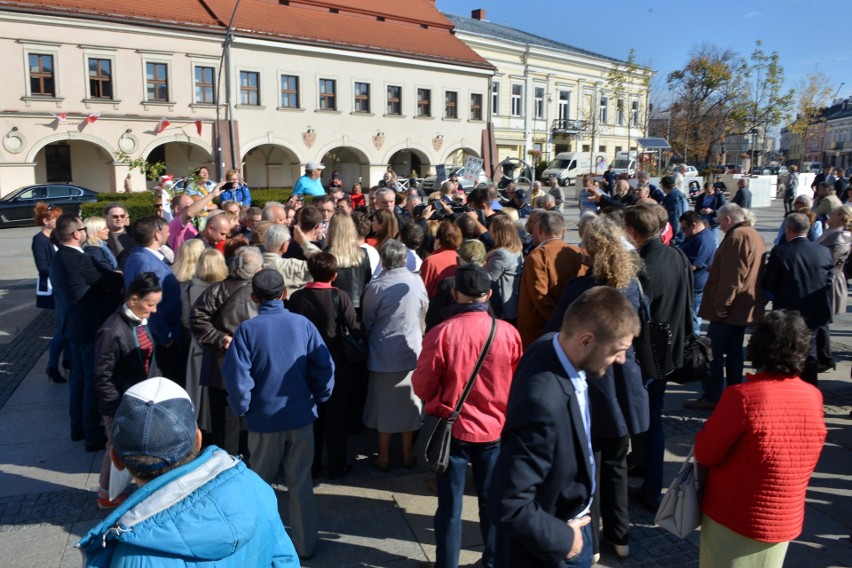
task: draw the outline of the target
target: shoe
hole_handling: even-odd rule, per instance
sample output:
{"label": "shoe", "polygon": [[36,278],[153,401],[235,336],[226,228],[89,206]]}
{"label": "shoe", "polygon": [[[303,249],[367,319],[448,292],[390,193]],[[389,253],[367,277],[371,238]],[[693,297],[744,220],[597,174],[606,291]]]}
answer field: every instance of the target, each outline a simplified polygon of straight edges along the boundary
{"label": "shoe", "polygon": [[373,456],[370,461],[372,467],[381,472],[386,473],[390,471],[391,469],[390,463],[388,462],[383,463],[378,460],[378,456]]}
{"label": "shoe", "polygon": [[328,478],[333,481],[333,480],[337,480],[341,478],[350,473],[352,469],[351,465],[347,464],[338,472],[331,473],[330,471],[328,474]]}
{"label": "shoe", "polygon": [[702,395],[700,398],[686,401],[683,405],[684,409],[701,410],[714,410],[717,403],[709,400],[709,399]]}
{"label": "shoe", "polygon": [[107,491],[99,490],[97,498],[97,505],[99,509],[106,510],[114,509],[121,505],[129,496],[130,493],[124,492],[119,495],[113,500],[109,500]]}
{"label": "shoe", "polygon": [[60,373],[58,367],[47,367],[47,375],[50,381],[54,383],[68,383],[67,379]]}
{"label": "shoe", "polygon": [[62,364],[63,368],[67,371],[70,371],[71,369],[71,361],[68,359],[63,359]]}
{"label": "shoe", "polygon": [[72,441],[79,441],[83,440],[85,436],[83,432],[84,431],[72,431],[70,436]]}
{"label": "shoe", "polygon": [[836,366],[836,362],[832,362],[828,363],[817,363],[817,373],[825,373],[831,370],[835,370],[837,365]]}
{"label": "shoe", "polygon": [[630,497],[648,511],[655,514],[659,508],[660,502],[660,496],[655,497],[650,495],[644,490],[642,486],[628,486],[628,493]]}
{"label": "shoe", "polygon": [[630,553],[629,545],[625,544],[626,545],[621,545],[610,542],[609,543],[614,549],[618,557],[623,559],[628,557]]}

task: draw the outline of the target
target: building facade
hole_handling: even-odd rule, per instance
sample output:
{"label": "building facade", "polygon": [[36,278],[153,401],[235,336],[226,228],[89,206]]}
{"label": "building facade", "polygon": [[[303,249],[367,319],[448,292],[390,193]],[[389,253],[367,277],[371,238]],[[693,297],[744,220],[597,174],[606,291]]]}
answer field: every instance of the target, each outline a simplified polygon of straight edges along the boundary
{"label": "building facade", "polygon": [[604,153],[611,161],[619,151],[637,150],[637,141],[646,131],[648,83],[653,71],[640,67],[622,73],[620,84],[613,82],[610,69],[627,69],[627,62],[587,51],[545,38],[486,21],[484,10],[474,10],[470,18],[445,14],[454,23],[456,36],[497,68],[490,87],[488,100],[491,119],[493,123],[498,159],[513,157],[529,161],[550,160],[556,153],[574,151]]}
{"label": "building facade", "polygon": [[234,20],[227,58],[222,53],[234,2],[184,0],[107,3],[96,0],[0,0],[0,19],[12,33],[0,40],[5,83],[0,110],[0,196],[27,184],[67,180],[100,191],[121,191],[128,176],[135,191],[151,185],[127,160],[139,158],[167,164],[167,172],[179,177],[200,166],[210,167],[213,176],[236,165],[252,187],[285,187],[293,184],[309,160],[325,163],[324,179],[338,170],[346,183],[375,183],[390,164],[400,175],[428,175],[437,164],[462,163],[466,156],[480,156],[493,66],[452,35],[452,25],[429,0],[358,2],[339,0],[242,0]]}

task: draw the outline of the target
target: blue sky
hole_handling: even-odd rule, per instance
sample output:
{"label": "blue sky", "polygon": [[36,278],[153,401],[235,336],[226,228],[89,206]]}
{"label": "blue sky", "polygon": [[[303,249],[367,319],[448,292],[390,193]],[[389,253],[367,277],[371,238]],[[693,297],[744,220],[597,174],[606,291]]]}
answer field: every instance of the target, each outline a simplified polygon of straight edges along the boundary
{"label": "blue sky", "polygon": [[612,0],[606,2],[563,0],[436,0],[441,11],[469,17],[472,9],[484,8],[489,21],[519,29],[601,54],[624,59],[633,47],[638,63],[649,66],[658,72],[653,86],[665,87],[665,78],[670,71],[684,66],[693,47],[708,41],[732,49],[743,55],[752,53],[756,40],[762,40],[765,52],[778,51],[788,87],[796,87],[809,71],[820,70],[830,78],[835,91],[844,81],[839,97],[852,96],[852,75],[848,71],[852,62],[852,29],[847,18],[852,4],[850,0],[717,0],[708,3],[698,0]]}

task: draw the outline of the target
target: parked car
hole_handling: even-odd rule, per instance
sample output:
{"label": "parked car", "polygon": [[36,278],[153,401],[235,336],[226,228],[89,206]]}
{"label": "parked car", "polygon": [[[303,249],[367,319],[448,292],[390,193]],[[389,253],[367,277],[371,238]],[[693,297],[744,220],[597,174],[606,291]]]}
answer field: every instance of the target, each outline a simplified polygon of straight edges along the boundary
{"label": "parked car", "polygon": [[734,164],[725,164],[725,172],[723,173],[732,174],[738,174],[742,173],[742,170],[740,165]]}
{"label": "parked car", "polygon": [[[490,180],[484,171],[480,169],[480,171],[475,181],[471,181],[464,178],[465,172],[465,167],[446,167],[446,175],[447,179],[456,175],[459,179],[459,187],[467,193],[479,185],[488,183]],[[425,194],[440,190],[440,185],[437,181],[437,176],[433,175],[424,178],[420,187]]]}
{"label": "parked car", "polygon": [[678,164],[671,167],[671,172],[672,174],[676,173],[680,167],[682,165],[686,168],[686,172],[684,174],[685,177],[694,177],[700,175],[698,169],[694,166],[689,165],[685,164]]}
{"label": "parked car", "polygon": [[25,186],[14,191],[0,200],[0,228],[34,225],[33,212],[36,203],[40,201],[62,208],[63,213],[70,213],[79,214],[81,203],[96,202],[95,191],[75,185],[58,183]]}

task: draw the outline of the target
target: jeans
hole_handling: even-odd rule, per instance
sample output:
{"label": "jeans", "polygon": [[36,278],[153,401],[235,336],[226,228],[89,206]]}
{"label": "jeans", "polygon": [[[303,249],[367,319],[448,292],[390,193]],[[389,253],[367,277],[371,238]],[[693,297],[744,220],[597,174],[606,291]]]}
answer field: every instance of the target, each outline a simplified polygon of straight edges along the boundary
{"label": "jeans", "polygon": [[72,367],[69,382],[69,411],[72,436],[82,433],[86,444],[93,446],[103,443],[105,439],[104,434],[100,426],[100,418],[97,395],[94,385],[95,375],[95,342],[70,342],[72,361]]}
{"label": "jeans", "polygon": [[711,321],[708,327],[707,336],[712,342],[713,359],[710,368],[710,375],[703,383],[703,393],[705,398],[712,402],[718,402],[727,379],[727,386],[742,383],[744,363],[743,346],[746,326],[738,326],[719,321]]}
{"label": "jeans", "polygon": [[701,319],[698,314],[700,306],[702,301],[703,295],[703,290],[694,293],[693,321],[693,330],[696,335],[700,335],[701,323]]}
{"label": "jeans", "polygon": [[436,557],[435,568],[457,568],[461,546],[462,530],[462,522],[461,517],[467,467],[468,462],[472,464],[473,478],[478,499],[480,526],[484,547],[482,559],[482,565],[489,568],[494,566],[495,530],[490,520],[486,500],[492,477],[492,473],[500,448],[499,442],[481,443],[466,443],[453,439],[451,443],[451,449],[448,468],[445,472],[437,475],[438,506],[434,519],[434,526],[436,542]]}
{"label": "jeans", "polygon": [[583,540],[583,547],[581,553],[576,557],[566,562],[565,566],[569,568],[588,568],[592,565],[593,548],[592,544],[593,530],[592,522],[580,528]]}

